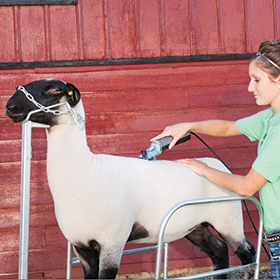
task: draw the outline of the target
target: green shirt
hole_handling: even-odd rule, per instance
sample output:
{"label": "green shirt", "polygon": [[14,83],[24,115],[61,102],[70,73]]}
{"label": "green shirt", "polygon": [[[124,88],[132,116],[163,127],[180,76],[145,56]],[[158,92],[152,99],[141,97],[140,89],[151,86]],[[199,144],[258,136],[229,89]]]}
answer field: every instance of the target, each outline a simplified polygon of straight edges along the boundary
{"label": "green shirt", "polygon": [[254,170],[268,181],[259,191],[260,199],[264,212],[264,227],[266,231],[276,230],[280,228],[280,111],[274,115],[272,107],[254,115],[243,119],[238,120],[236,124],[239,131],[248,137],[252,141],[258,140],[258,154],[252,166]]}

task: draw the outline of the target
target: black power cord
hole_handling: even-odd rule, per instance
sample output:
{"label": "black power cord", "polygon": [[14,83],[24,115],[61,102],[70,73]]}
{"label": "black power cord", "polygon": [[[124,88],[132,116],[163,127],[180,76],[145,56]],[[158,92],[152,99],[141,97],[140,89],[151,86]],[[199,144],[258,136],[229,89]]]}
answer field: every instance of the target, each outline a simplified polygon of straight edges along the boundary
{"label": "black power cord", "polygon": [[[196,134],[192,132],[189,132],[193,135],[198,139],[214,154],[223,164],[232,174],[232,171],[226,164],[217,154],[203,139]],[[248,215],[255,231],[257,234],[258,236],[258,231],[253,220],[249,210],[247,204],[245,200],[243,200],[244,205],[246,209]],[[270,260],[270,256],[263,242],[262,241],[262,245],[266,253]]]}

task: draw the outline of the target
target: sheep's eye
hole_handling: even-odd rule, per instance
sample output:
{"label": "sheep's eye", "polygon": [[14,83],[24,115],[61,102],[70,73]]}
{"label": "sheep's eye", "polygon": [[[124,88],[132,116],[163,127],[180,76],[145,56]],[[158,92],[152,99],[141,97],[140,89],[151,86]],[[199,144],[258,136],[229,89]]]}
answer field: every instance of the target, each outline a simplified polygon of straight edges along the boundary
{"label": "sheep's eye", "polygon": [[61,89],[57,88],[51,88],[49,89],[43,93],[46,94],[52,94],[56,95],[60,93],[61,93]]}

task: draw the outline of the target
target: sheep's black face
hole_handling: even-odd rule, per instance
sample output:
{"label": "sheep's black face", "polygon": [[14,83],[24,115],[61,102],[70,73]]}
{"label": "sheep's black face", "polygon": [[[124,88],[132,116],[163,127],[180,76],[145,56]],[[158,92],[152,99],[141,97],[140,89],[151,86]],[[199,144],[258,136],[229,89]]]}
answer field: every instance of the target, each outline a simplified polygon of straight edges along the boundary
{"label": "sheep's black face", "polygon": [[[65,97],[64,101],[66,100],[71,106],[75,106],[79,102],[80,98],[80,94],[77,88],[70,84],[67,84],[59,80],[53,79],[49,79],[45,80],[41,80],[30,83],[24,86],[25,90],[32,95],[37,102],[46,107],[56,104],[60,103],[63,97]],[[21,122],[25,120],[29,112],[39,109],[36,105],[29,100],[21,90],[17,90],[7,103],[6,108],[6,115],[11,118],[15,122]],[[52,125],[56,124],[56,116],[51,113],[46,113],[42,111],[31,115],[30,120],[35,122],[47,124]]]}

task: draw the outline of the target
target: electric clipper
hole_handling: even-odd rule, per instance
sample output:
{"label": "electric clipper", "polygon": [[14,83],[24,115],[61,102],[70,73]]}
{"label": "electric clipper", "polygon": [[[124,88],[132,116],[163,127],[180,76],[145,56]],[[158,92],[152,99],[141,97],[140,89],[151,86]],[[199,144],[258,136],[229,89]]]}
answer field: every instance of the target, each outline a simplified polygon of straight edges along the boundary
{"label": "electric clipper", "polygon": [[[156,156],[160,155],[164,150],[168,149],[169,145],[171,142],[173,138],[172,136],[167,136],[163,138],[152,142],[150,146],[147,150],[143,150],[141,151],[141,155],[138,156],[138,158],[148,160],[155,160],[156,158]],[[187,141],[191,138],[190,132],[187,132],[184,136],[177,141],[175,145],[177,145],[183,143]]]}

